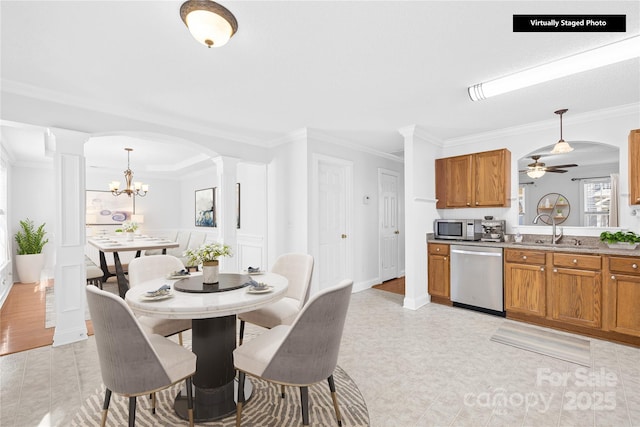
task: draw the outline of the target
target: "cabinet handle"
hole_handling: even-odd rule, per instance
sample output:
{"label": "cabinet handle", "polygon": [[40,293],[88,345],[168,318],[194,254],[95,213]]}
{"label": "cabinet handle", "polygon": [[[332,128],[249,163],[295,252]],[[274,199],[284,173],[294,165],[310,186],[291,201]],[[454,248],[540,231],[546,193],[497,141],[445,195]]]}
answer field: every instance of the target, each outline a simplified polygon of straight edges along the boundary
{"label": "cabinet handle", "polygon": [[632,268],[635,269],[639,268],[638,267],[638,265],[634,263],[633,265],[632,263]]}
{"label": "cabinet handle", "polygon": [[573,259],[572,263],[573,261],[573,264],[577,264],[578,260],[577,262],[577,259]]}
{"label": "cabinet handle", "polygon": [[479,205],[479,202],[475,202],[475,205]]}
{"label": "cabinet handle", "polygon": [[544,267],[540,267],[540,271],[543,271],[541,272],[545,271],[545,268]]}
{"label": "cabinet handle", "polygon": [[523,258],[521,259],[526,260],[527,258],[527,256],[525,255],[521,257]]}
{"label": "cabinet handle", "polygon": [[559,272],[558,271],[558,270],[554,268],[553,271],[555,273]]}
{"label": "cabinet handle", "polygon": [[436,248],[436,252],[437,250],[439,253],[440,249],[441,248]]}
{"label": "cabinet handle", "polygon": [[470,206],[470,203],[466,203],[467,206]]}
{"label": "cabinet handle", "polygon": [[442,260],[445,260],[446,262],[447,258],[446,256],[442,258],[444,259]]}
{"label": "cabinet handle", "polygon": [[614,275],[612,275],[611,278],[612,280],[616,280],[616,276]]}

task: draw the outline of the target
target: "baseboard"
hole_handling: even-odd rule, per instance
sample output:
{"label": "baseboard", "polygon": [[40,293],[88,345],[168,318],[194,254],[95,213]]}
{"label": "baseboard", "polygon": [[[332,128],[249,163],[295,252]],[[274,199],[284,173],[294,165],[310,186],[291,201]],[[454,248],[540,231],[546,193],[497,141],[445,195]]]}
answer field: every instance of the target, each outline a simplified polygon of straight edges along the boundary
{"label": "baseboard", "polygon": [[381,283],[379,278],[375,278],[364,281],[362,281],[355,283],[352,289],[352,293],[359,292],[372,288],[375,285]]}
{"label": "baseboard", "polygon": [[405,296],[403,304],[403,308],[414,310],[416,310],[429,303],[430,302],[429,297],[427,295],[417,298],[410,298],[406,296]]}

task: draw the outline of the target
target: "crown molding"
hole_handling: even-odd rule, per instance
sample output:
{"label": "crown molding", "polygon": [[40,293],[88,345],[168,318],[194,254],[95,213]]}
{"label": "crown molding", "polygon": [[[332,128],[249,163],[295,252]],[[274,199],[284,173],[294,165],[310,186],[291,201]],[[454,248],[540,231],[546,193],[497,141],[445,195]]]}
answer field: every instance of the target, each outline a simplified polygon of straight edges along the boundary
{"label": "crown molding", "polygon": [[404,163],[404,159],[396,155],[384,152],[368,147],[362,145],[341,137],[337,137],[321,130],[307,128],[307,134],[308,138],[312,137],[320,140],[323,142],[329,143],[352,149],[361,152],[388,159],[397,162]]}
{"label": "crown molding", "polygon": [[0,89],[4,92],[48,102],[56,103],[71,107],[147,122],[226,140],[230,142],[242,143],[255,146],[264,147],[264,143],[259,139],[202,125],[188,120],[182,120],[168,115],[146,113],[139,110],[108,103],[99,103],[80,97],[10,80],[0,79]]}
{"label": "crown molding", "polygon": [[[476,142],[482,142],[499,138],[504,137],[518,136],[527,133],[531,133],[553,129],[558,129],[559,121],[555,118],[553,119],[512,127],[456,138],[449,139],[444,141],[446,146],[464,145]],[[563,117],[564,124],[571,123],[579,124],[592,122],[596,120],[600,120],[629,115],[639,116],[640,112],[640,103],[633,103],[604,109],[591,111],[573,115],[569,117]]]}
{"label": "crown molding", "polygon": [[422,127],[418,125],[410,125],[398,129],[398,131],[404,138],[411,137],[416,137],[424,141],[429,143],[434,146],[440,148],[444,147],[444,141],[437,137],[431,134],[426,130]]}

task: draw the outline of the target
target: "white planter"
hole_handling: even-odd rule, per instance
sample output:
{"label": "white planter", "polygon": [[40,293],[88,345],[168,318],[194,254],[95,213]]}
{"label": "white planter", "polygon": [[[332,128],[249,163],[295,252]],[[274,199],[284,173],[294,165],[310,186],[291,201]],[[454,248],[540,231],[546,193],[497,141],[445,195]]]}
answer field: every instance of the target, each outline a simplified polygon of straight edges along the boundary
{"label": "white planter", "polygon": [[204,263],[202,268],[203,274],[203,284],[214,284],[219,282],[219,268],[218,261],[212,261]]}
{"label": "white planter", "polygon": [[39,282],[42,269],[43,269],[45,261],[44,254],[40,254],[20,255],[16,255],[15,260],[16,268],[20,284],[21,283],[32,283]]}

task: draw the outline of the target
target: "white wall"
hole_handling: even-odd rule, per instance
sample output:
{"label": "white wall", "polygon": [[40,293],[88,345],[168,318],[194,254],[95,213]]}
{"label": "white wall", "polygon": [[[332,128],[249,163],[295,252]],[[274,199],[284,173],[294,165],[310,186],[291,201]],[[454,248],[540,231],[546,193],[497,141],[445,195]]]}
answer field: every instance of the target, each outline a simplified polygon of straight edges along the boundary
{"label": "white wall", "polygon": [[[31,219],[36,227],[45,222],[45,230],[49,241],[42,250],[45,257],[45,265],[42,275],[42,279],[49,279],[54,277],[55,251],[55,226],[56,222],[55,207],[54,169],[52,163],[42,166],[14,166],[10,169],[11,173],[10,182],[11,188],[9,204],[10,213],[9,232],[12,259],[14,259],[17,249],[14,237],[16,232],[20,229],[19,221],[27,218]],[[19,280],[14,267],[13,281]]]}

